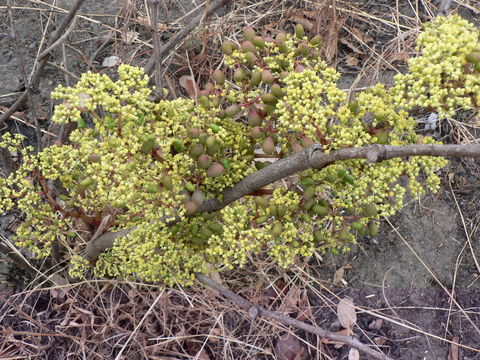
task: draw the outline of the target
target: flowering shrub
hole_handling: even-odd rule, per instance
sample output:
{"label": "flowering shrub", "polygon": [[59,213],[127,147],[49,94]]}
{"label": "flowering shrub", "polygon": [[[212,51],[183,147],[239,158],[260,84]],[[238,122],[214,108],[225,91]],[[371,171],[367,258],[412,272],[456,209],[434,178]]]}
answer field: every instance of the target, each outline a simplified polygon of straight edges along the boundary
{"label": "flowering shrub", "polygon": [[[186,99],[151,101],[147,77],[141,68],[124,65],[118,67],[118,80],[114,81],[107,76],[89,72],[72,88],[58,87],[51,97],[62,101],[56,108],[52,120],[59,123],[77,123],[68,144],[56,144],[36,154],[28,147],[20,149],[21,137],[4,134],[2,146],[23,151],[23,161],[17,172],[0,181],[0,212],[16,209],[24,214],[24,221],[17,231],[16,245],[32,250],[39,258],[49,256],[53,242],[61,245],[64,257],[72,262],[71,275],[82,276],[92,269],[95,276],[122,276],[173,284],[190,284],[197,272],[204,273],[213,268],[231,268],[245,265],[253,255],[267,254],[283,267],[291,265],[298,256],[311,256],[314,251],[335,253],[348,250],[359,234],[376,236],[379,218],[393,215],[401,208],[407,190],[399,180],[407,176],[409,191],[415,196],[438,189],[440,180],[435,171],[447,164],[444,158],[425,157],[399,158],[371,164],[364,160],[351,160],[334,163],[320,170],[307,170],[280,183],[275,183],[214,213],[199,213],[198,208],[206,199],[222,197],[222,192],[269,163],[256,161],[257,157],[284,158],[313,144],[320,144],[322,152],[377,143],[395,145],[436,143],[433,139],[415,134],[415,121],[409,114],[416,107],[426,108],[443,116],[453,116],[458,107],[477,110],[480,99],[480,53],[477,29],[457,15],[426,24],[418,40],[419,56],[410,60],[408,73],[396,76],[394,86],[387,88],[380,84],[357,94],[351,103],[337,85],[339,74],[320,58],[320,37],[307,38],[298,24],[293,35],[279,33],[274,39],[259,37],[250,27],[245,30],[245,41],[239,45],[229,42],[222,43],[227,71],[216,70],[197,100]],[[89,237],[109,215],[106,231],[134,228],[128,235],[117,238],[113,247],[102,254],[93,265],[81,257]]]}

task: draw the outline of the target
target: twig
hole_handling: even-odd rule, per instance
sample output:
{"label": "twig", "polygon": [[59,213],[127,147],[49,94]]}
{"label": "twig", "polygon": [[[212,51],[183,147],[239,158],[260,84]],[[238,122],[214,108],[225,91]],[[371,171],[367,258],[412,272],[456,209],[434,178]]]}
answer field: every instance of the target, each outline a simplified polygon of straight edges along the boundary
{"label": "twig", "polygon": [[76,18],[74,18],[71,23],[67,30],[62,36],[46,49],[37,57],[41,59],[51,52],[58,46],[64,42],[73,30],[75,26],[76,22]]}
{"label": "twig", "polygon": [[451,3],[451,0],[442,0],[438,10],[438,16],[446,16],[448,15],[448,11],[450,7]]}
{"label": "twig", "polygon": [[[61,66],[55,63],[49,61],[48,63],[47,61],[47,65],[51,66],[61,71],[65,76],[70,77],[78,81],[80,80],[80,77],[76,76],[76,75],[69,71],[64,67]],[[64,62],[65,65],[65,59],[63,62]]]}
{"label": "twig", "polygon": [[[10,118],[15,120],[19,122],[28,127],[35,128],[35,126],[31,124],[27,121],[20,118],[16,116],[11,116]],[[43,129],[41,129],[41,133],[51,136],[57,136],[57,135],[53,133]],[[0,109],[0,114],[2,114],[5,112],[1,110]]]}
{"label": "twig", "polygon": [[122,346],[115,358],[115,360],[119,360],[125,358],[122,355],[127,346],[142,326],[143,324],[164,294],[164,290],[162,290],[157,296],[153,303],[152,304],[142,317],[138,324],[136,326],[130,334],[126,341]]}
{"label": "twig", "polygon": [[0,242],[0,253],[2,253],[15,263],[16,265],[26,271],[32,276],[36,275],[37,271],[30,264],[25,258],[18,253],[13,250],[7,245],[1,241]]}
{"label": "twig", "polygon": [[352,336],[348,336],[330,332],[322,328],[308,324],[277,312],[269,310],[261,306],[253,304],[247,300],[231,291],[204,274],[197,274],[196,279],[201,283],[208,287],[215,289],[224,297],[230,300],[244,310],[248,311],[249,316],[253,318],[262,317],[272,319],[282,324],[294,327],[330,340],[336,342],[344,343],[376,359],[383,360],[393,360],[392,358],[371,348],[367,345],[362,343],[356,338]]}
{"label": "twig", "polygon": [[480,265],[475,255],[475,251],[473,247],[472,248],[472,243],[469,232],[467,231],[467,227],[465,221],[465,217],[464,219],[463,213],[460,207],[454,192],[452,186],[451,182],[449,180],[449,184],[450,190],[452,195],[460,217],[469,248],[472,255],[472,258],[476,267],[477,273],[480,274]]}
{"label": "twig", "polygon": [[[185,37],[198,26],[204,17],[204,13],[201,13],[194,18],[181,30],[176,34],[155,53],[150,59],[146,65],[145,68],[146,73],[150,75],[153,73],[156,59],[161,59],[172,49],[184,40]],[[231,0],[215,0],[210,6],[207,12],[207,16],[213,13],[225,3]]]}
{"label": "twig", "polygon": [[[336,150],[328,154],[321,152],[321,146],[316,144],[302,151],[275,162],[270,165],[247,176],[233,187],[222,192],[222,201],[213,198],[206,200],[198,207],[197,213],[218,211],[237,200],[283,178],[308,169],[321,169],[335,162],[353,159],[366,159],[369,163],[378,162],[399,157],[420,156],[475,157],[480,157],[480,145],[438,145],[434,144],[424,145],[412,145],[394,146],[377,144],[365,147]],[[87,244],[86,253],[86,259],[95,260],[101,252],[112,247],[117,237],[128,235],[134,228],[113,232],[107,232]]]}
{"label": "twig", "polygon": [[[2,168],[4,172],[5,177],[9,177],[8,176],[15,171],[15,165],[13,161],[12,157],[8,149],[0,147],[0,168]],[[1,141],[1,136],[0,139]]]}
{"label": "twig", "polygon": [[154,101],[158,101],[163,98],[162,63],[162,58],[160,52],[160,39],[158,31],[158,12],[159,4],[160,0],[148,0],[151,7],[151,24],[153,35],[154,58],[155,64],[155,74],[154,76],[156,88],[153,94],[154,98]]}
{"label": "twig", "polygon": [[[77,0],[62,22],[56,30],[52,35],[47,45],[47,49],[57,41],[65,31],[67,27],[73,19],[81,6],[85,0]],[[36,64],[36,68],[31,78],[30,82],[25,84],[26,88],[34,90],[38,87],[43,73],[43,70],[47,63],[50,57],[51,53],[49,52],[42,57],[38,59]],[[4,123],[9,117],[15,113],[20,106],[22,106],[27,98],[28,92],[26,90],[9,109],[0,116],[0,125]]]}
{"label": "twig", "polygon": [[90,57],[90,61],[93,65],[93,63],[98,55],[109,42],[112,41],[113,34],[110,31],[105,37],[105,39],[100,45],[93,53]]}
{"label": "twig", "polygon": [[41,151],[42,147],[40,125],[36,114],[35,105],[32,99],[32,90],[31,85],[28,80],[25,70],[25,65],[22,54],[21,55],[19,42],[12,10],[11,7],[11,0],[7,0],[7,7],[8,13],[11,29],[11,35],[13,42],[20,69],[21,74],[26,88],[25,91],[29,106],[30,106],[31,114],[34,120],[36,132],[37,142],[37,147],[38,151]]}

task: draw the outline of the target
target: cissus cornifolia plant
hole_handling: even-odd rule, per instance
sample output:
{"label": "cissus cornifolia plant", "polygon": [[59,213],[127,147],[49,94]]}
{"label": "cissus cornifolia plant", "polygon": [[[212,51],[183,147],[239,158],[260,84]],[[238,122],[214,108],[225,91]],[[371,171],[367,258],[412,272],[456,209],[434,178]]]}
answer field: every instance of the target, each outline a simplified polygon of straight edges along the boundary
{"label": "cissus cornifolia plant", "polygon": [[[258,157],[274,161],[291,155],[317,143],[325,154],[340,149],[376,144],[402,145],[436,143],[433,138],[416,134],[411,111],[421,108],[438,113],[440,117],[453,116],[458,108],[477,111],[480,103],[480,52],[477,29],[459,16],[441,17],[426,25],[417,42],[420,55],[408,61],[408,73],[395,76],[395,84],[389,88],[379,84],[357,94],[351,102],[337,85],[339,73],[327,66],[320,56],[321,39],[317,36],[309,39],[298,24],[294,34],[280,33],[273,38],[259,37],[252,28],[245,29],[243,43],[223,42],[226,70],[215,70],[196,100],[185,99],[150,101],[149,79],[139,67],[120,65],[116,82],[104,75],[87,72],[73,88],[59,86],[51,95],[62,102],[55,108],[53,122],[77,125],[66,144],[58,143],[35,154],[31,147],[21,148],[21,136],[4,134],[2,147],[22,151],[23,159],[19,170],[0,181],[0,213],[15,209],[23,214],[24,219],[15,236],[16,245],[31,250],[40,258],[50,256],[53,245],[58,246],[64,259],[71,262],[71,276],[116,276],[161,282],[167,285],[192,283],[195,273],[207,273],[213,269],[242,267],[254,256],[268,255],[282,267],[288,267],[299,257],[320,253],[347,251],[358,235],[377,235],[379,218],[393,215],[402,207],[407,190],[414,196],[439,189],[440,178],[434,172],[447,164],[445,159],[425,156],[393,159],[371,164],[361,159],[336,162],[320,170],[307,170],[264,188],[212,213],[199,211],[204,201],[215,198],[221,200],[223,192],[257,170],[270,165]],[[131,229],[93,262],[82,256],[91,236],[105,219],[104,232]]]}

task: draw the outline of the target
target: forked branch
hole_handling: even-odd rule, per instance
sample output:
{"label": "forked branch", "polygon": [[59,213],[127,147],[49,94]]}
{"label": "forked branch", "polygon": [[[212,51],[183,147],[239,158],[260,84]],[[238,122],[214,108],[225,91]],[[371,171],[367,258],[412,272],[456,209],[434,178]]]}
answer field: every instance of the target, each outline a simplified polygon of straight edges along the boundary
{"label": "forked branch", "polygon": [[[277,161],[266,167],[247,176],[233,187],[224,191],[221,195],[222,200],[214,199],[209,199],[203,202],[197,209],[197,213],[218,211],[237,200],[270,184],[287,177],[308,169],[321,169],[335,162],[353,159],[365,159],[370,163],[378,162],[394,158],[414,156],[471,157],[480,157],[480,145],[405,145],[401,146],[381,145],[376,144],[370,146],[337,150],[327,154],[322,152],[320,145],[314,145],[302,151]],[[90,260],[96,259],[100,253],[112,247],[116,238],[120,236],[127,236],[134,228],[113,232],[108,232],[89,242],[86,249],[86,258]]]}

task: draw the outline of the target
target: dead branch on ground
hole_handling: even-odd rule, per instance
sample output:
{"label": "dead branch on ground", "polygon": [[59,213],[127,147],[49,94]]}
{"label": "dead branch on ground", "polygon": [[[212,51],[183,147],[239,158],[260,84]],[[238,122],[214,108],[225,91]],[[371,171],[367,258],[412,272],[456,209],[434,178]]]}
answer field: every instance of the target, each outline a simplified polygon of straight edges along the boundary
{"label": "dead branch on ground", "polygon": [[383,360],[393,360],[392,358],[371,348],[367,345],[362,343],[356,338],[352,336],[348,336],[330,332],[322,328],[308,324],[277,312],[269,310],[259,305],[256,305],[252,303],[221,285],[209,277],[203,274],[197,274],[196,277],[199,282],[208,287],[216,290],[224,297],[230,300],[242,309],[247,311],[250,317],[254,319],[258,317],[262,317],[274,320],[282,324],[294,327],[330,340],[332,341],[344,343],[376,359]]}
{"label": "dead branch on ground", "polygon": [[154,68],[156,62],[161,62],[167,53],[184,40],[186,36],[196,28],[200,24],[204,17],[204,15],[208,16],[212,14],[219,8],[231,0],[215,0],[208,8],[205,13],[201,13],[194,18],[181,30],[176,34],[166,43],[156,51],[154,49],[153,55],[145,66],[145,70],[147,74],[151,75],[155,69]]}
{"label": "dead branch on ground", "polygon": [[[43,71],[50,57],[51,53],[50,51],[40,54],[44,57],[39,57],[35,65],[35,70],[30,81],[25,84],[26,89],[23,93],[12,106],[0,116],[0,125],[4,123],[8,118],[16,112],[18,108],[22,106],[27,99],[28,95],[28,89],[35,91],[39,84],[42,77]],[[85,0],[77,0],[62,22],[53,33],[47,44],[47,49],[53,49],[52,46],[56,46],[61,43],[56,41],[59,40],[65,32],[68,26],[74,18],[79,9]]]}

